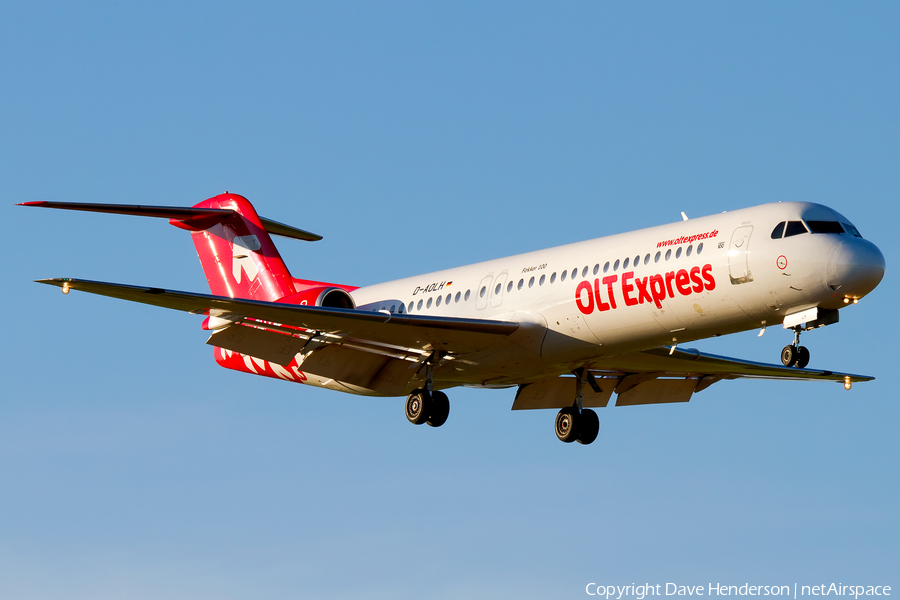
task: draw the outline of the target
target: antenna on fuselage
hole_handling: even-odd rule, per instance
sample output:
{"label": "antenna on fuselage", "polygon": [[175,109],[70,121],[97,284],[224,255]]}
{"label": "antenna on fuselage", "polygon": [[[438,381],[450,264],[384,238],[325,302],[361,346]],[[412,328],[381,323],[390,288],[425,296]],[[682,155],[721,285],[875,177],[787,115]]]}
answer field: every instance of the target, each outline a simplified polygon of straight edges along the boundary
{"label": "antenna on fuselage", "polygon": [[687,221],[688,219],[688,218],[684,211],[681,211],[681,215],[684,221]]}

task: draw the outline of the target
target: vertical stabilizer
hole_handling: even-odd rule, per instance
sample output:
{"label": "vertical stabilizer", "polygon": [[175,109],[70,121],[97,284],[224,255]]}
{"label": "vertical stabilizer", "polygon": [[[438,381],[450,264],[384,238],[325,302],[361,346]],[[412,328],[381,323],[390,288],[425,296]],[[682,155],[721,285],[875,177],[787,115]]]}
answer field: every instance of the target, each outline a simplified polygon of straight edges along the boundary
{"label": "vertical stabilizer", "polygon": [[234,212],[227,215],[218,214],[169,221],[173,225],[191,231],[193,241],[212,294],[235,298],[274,301],[295,293],[292,277],[251,203],[245,197],[235,194],[225,193],[196,204],[193,208],[206,209],[226,209]]}

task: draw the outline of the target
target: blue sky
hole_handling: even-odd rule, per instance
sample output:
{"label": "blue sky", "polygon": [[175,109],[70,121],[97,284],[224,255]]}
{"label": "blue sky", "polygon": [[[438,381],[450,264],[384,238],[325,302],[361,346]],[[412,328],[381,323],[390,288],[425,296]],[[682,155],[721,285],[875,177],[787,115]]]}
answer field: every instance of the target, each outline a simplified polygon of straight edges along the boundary
{"label": "blue sky", "polygon": [[[900,544],[895,320],[900,133],[900,9],[889,3],[321,3],[5,3],[0,8],[0,166],[7,253],[3,268],[3,396],[0,406],[0,598],[577,598],[589,581],[623,585],[635,582],[899,585]],[[514,391],[452,390],[450,419],[440,430],[408,425],[401,400],[361,398],[228,372],[215,365],[198,317],[38,286],[32,279],[63,276],[207,291],[189,236],[157,220],[16,208],[13,203],[36,200],[189,205],[228,189],[249,197],[262,215],[325,235],[320,243],[277,242],[294,276],[360,285],[677,220],[781,199],[822,202],[847,215],[885,253],[888,275],[872,296],[842,312],[840,324],[804,336],[814,366],[870,374],[878,379],[845,392],[840,385],[726,381],[698,394],[688,405],[602,409],[600,438],[590,447],[562,445],[552,433],[553,411],[509,412]],[[695,344],[705,350],[774,363],[790,335],[773,329],[760,339],[752,332]]]}

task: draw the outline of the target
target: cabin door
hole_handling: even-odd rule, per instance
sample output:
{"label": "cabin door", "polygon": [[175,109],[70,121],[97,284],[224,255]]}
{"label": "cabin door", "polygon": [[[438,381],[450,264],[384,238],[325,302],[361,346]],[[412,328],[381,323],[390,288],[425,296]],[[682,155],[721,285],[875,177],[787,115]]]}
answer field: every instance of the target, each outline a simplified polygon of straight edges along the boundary
{"label": "cabin door", "polygon": [[752,273],[749,267],[749,248],[751,235],[754,227],[750,225],[745,225],[738,228],[733,232],[728,253],[728,260],[730,280],[731,284],[736,285],[746,283],[753,281]]}

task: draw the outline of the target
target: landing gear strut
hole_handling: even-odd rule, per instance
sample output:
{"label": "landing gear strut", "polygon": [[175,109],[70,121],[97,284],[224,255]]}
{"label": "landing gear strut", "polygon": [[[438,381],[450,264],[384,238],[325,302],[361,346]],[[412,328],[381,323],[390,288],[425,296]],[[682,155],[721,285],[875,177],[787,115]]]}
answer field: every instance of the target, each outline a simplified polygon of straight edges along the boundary
{"label": "landing gear strut", "polygon": [[598,416],[593,410],[583,408],[583,391],[585,382],[589,383],[594,390],[599,393],[600,389],[599,385],[587,369],[583,367],[575,370],[576,380],[576,397],[574,405],[560,410],[555,421],[555,429],[558,439],[566,443],[576,441],[585,445],[592,443],[596,438],[599,432],[600,425]]}
{"label": "landing gear strut", "polygon": [[781,360],[784,366],[788,367],[792,366],[800,368],[804,368],[808,365],[810,358],[809,350],[805,347],[799,345],[800,335],[802,329],[800,325],[793,327],[794,335],[794,342],[790,345],[784,347],[781,353]]}
{"label": "landing gear strut", "polygon": [[426,378],[426,388],[415,389],[407,398],[405,411],[407,419],[412,423],[418,425],[425,423],[433,427],[439,427],[445,423],[449,415],[450,405],[447,395],[439,391],[433,391],[433,363],[435,356],[431,355],[425,362]]}

